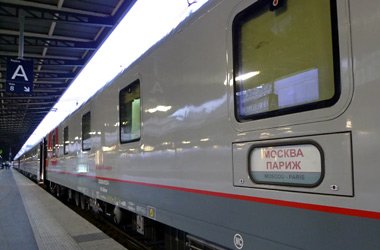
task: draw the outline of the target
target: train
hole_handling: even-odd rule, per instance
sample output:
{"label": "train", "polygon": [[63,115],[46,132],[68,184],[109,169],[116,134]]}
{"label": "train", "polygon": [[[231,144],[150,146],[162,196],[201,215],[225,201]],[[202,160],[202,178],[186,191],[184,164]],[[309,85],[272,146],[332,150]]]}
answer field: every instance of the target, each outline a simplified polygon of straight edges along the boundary
{"label": "train", "polygon": [[377,1],[331,0],[235,0],[211,0],[100,90],[52,131],[47,131],[42,142],[18,159],[17,168],[43,182],[58,195],[72,199],[84,209],[93,209],[111,215],[116,223],[126,223],[143,237],[163,242],[165,249],[380,249],[380,168],[377,159],[380,148],[380,117],[377,113],[380,89],[380,36],[380,5]]}

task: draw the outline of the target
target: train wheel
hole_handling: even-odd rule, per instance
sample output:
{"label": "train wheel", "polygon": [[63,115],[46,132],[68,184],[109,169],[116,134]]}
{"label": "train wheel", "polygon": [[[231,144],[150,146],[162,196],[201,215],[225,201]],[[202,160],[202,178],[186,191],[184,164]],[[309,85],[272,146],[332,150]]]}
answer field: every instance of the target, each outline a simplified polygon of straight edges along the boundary
{"label": "train wheel", "polygon": [[79,207],[80,205],[80,194],[77,192],[75,192],[74,195],[74,201],[76,206]]}
{"label": "train wheel", "polygon": [[52,194],[54,194],[56,186],[57,185],[51,182],[49,184],[49,192]]}
{"label": "train wheel", "polygon": [[99,218],[100,216],[103,212],[102,208],[101,207],[99,202],[95,199],[89,198],[91,199],[88,199],[89,204],[89,208],[94,216],[96,217],[94,218]]}
{"label": "train wheel", "polygon": [[67,192],[67,202],[71,202],[73,199],[73,191],[70,189],[68,189]]}
{"label": "train wheel", "polygon": [[58,185],[56,185],[56,191],[55,189],[56,193],[56,197],[59,198],[60,198],[61,194],[61,187]]}
{"label": "train wheel", "polygon": [[89,210],[90,207],[89,206],[88,198],[85,195],[81,194],[80,197],[80,208],[83,210]]}
{"label": "train wheel", "polygon": [[124,218],[122,210],[117,206],[116,205],[113,211],[113,219],[115,224],[119,225],[123,222]]}

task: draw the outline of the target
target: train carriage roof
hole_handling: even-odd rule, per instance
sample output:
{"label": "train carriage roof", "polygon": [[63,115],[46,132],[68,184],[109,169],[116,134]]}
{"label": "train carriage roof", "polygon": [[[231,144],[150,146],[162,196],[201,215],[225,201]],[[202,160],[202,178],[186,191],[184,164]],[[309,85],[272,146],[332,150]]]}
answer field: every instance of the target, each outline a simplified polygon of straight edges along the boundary
{"label": "train carriage roof", "polygon": [[[52,108],[82,69],[118,23],[132,7],[136,0],[50,0],[36,0],[32,1],[18,0],[0,0],[0,148],[3,152],[3,158],[8,156],[11,150],[13,155],[18,152],[22,145]],[[23,28],[24,37],[23,58],[33,62],[33,69],[34,73],[32,91],[16,93],[8,91],[6,81],[8,58],[19,58],[19,47],[20,33]]]}

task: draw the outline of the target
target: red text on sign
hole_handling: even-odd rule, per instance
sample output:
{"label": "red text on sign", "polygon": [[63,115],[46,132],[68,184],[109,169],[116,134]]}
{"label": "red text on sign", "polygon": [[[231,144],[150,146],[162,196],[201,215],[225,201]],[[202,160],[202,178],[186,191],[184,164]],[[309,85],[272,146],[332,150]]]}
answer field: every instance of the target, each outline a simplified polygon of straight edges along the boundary
{"label": "red text on sign", "polygon": [[271,170],[277,169],[278,170],[301,170],[301,161],[281,161],[277,162],[266,162],[266,169]]}
{"label": "red text on sign", "polygon": [[289,149],[285,149],[269,150],[265,150],[264,152],[265,158],[291,158],[300,157],[304,157],[302,150],[300,148],[298,149],[293,148]]}

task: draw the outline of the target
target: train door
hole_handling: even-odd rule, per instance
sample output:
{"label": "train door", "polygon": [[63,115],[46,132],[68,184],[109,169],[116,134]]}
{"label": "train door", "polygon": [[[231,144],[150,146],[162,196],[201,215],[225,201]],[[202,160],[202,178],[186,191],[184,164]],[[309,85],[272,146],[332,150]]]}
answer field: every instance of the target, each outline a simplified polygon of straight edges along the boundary
{"label": "train door", "polygon": [[[248,7],[242,5],[242,11],[235,16],[230,36],[232,40],[233,61],[230,66],[234,71],[233,105],[231,110],[234,126],[240,137],[233,144],[234,186],[308,193],[333,195],[350,197],[354,195],[351,147],[351,118],[342,117],[352,95],[352,87],[347,77],[349,72],[341,72],[339,55],[349,57],[349,49],[342,41],[348,41],[348,34],[338,32],[336,11],[346,8],[339,1],[287,1],[286,7],[255,3]],[[306,8],[316,15],[316,19],[306,18]],[[340,14],[341,23],[348,23],[347,17]],[[309,28],[318,26],[318,32]],[[341,85],[341,75],[346,79]],[[274,48],[287,48],[280,51]],[[290,21],[285,26],[284,20]]]}

